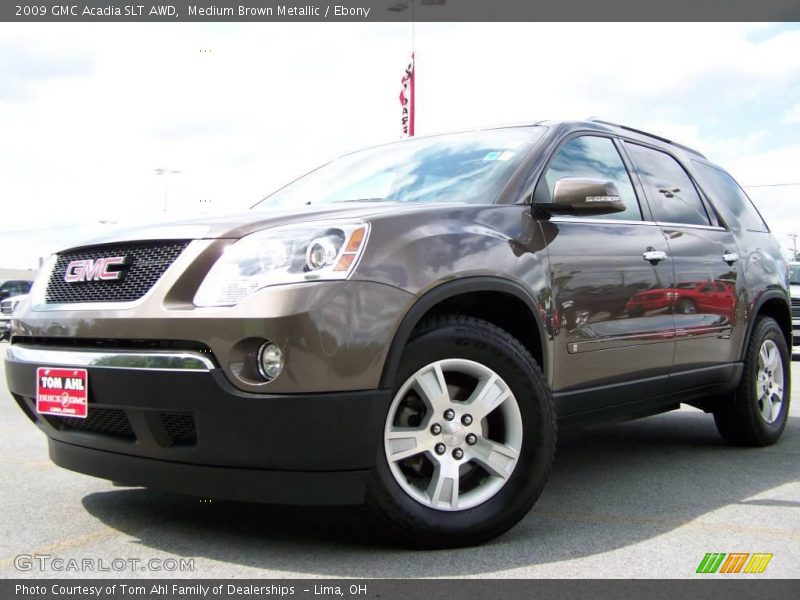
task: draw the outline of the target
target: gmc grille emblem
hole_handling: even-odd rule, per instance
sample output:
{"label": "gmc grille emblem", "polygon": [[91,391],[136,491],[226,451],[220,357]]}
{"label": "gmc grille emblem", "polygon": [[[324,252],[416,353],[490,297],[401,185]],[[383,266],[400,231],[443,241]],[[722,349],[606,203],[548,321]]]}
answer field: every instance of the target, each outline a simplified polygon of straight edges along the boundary
{"label": "gmc grille emblem", "polygon": [[89,281],[99,281],[120,280],[124,275],[124,271],[119,269],[111,271],[111,267],[117,266],[122,267],[126,266],[126,256],[116,256],[103,258],[76,260],[71,262],[67,265],[64,277],[64,282],[71,283]]}

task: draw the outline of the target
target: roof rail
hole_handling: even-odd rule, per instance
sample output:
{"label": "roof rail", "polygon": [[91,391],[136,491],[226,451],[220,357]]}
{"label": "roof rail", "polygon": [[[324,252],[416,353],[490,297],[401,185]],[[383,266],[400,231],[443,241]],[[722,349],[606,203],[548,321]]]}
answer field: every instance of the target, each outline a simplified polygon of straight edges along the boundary
{"label": "roof rail", "polygon": [[661,136],[638,129],[631,127],[596,118],[589,118],[590,122],[598,123],[612,126],[653,138],[663,142],[671,144],[700,157],[706,160],[706,156],[700,152],[687,146]]}

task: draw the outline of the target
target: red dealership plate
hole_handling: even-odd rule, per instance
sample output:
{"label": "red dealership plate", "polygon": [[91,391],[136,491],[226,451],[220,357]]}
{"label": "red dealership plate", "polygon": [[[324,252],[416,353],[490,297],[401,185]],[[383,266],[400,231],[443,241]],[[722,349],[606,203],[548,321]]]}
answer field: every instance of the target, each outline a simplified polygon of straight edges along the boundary
{"label": "red dealership plate", "polygon": [[36,407],[37,413],[65,417],[86,418],[88,413],[88,373],[86,369],[54,368],[39,367],[36,372],[37,386]]}

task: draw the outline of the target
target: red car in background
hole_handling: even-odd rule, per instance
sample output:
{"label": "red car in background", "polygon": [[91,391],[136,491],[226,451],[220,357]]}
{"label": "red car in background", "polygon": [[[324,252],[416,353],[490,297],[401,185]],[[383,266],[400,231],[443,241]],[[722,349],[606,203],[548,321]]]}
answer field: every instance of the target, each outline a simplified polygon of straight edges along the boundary
{"label": "red car in background", "polygon": [[626,312],[632,316],[640,316],[649,311],[666,308],[673,305],[675,314],[713,313],[721,315],[732,321],[734,316],[735,304],[735,283],[717,280],[680,283],[676,287],[653,289],[640,292],[631,298],[626,304]]}

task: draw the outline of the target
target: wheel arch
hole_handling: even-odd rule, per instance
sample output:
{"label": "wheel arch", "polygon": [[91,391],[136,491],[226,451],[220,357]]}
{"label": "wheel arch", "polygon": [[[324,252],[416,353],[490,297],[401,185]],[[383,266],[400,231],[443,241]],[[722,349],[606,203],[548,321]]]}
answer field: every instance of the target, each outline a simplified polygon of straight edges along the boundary
{"label": "wheel arch", "polygon": [[[395,333],[383,367],[380,383],[381,388],[392,388],[395,383],[394,378],[404,348],[416,326],[428,315],[438,312],[449,312],[465,314],[486,320],[514,335],[529,351],[540,366],[543,372],[547,375],[549,364],[547,346],[548,337],[541,305],[529,290],[517,283],[503,278],[476,276],[451,281],[438,285],[420,297],[402,319]],[[487,306],[486,301],[492,299],[492,306]]]}
{"label": "wheel arch", "polygon": [[765,292],[756,301],[750,313],[751,317],[748,321],[746,333],[743,342],[740,354],[741,360],[744,360],[744,356],[755,324],[759,316],[768,316],[774,319],[780,327],[783,333],[790,351],[792,347],[792,328],[791,309],[785,293],[773,290]]}

